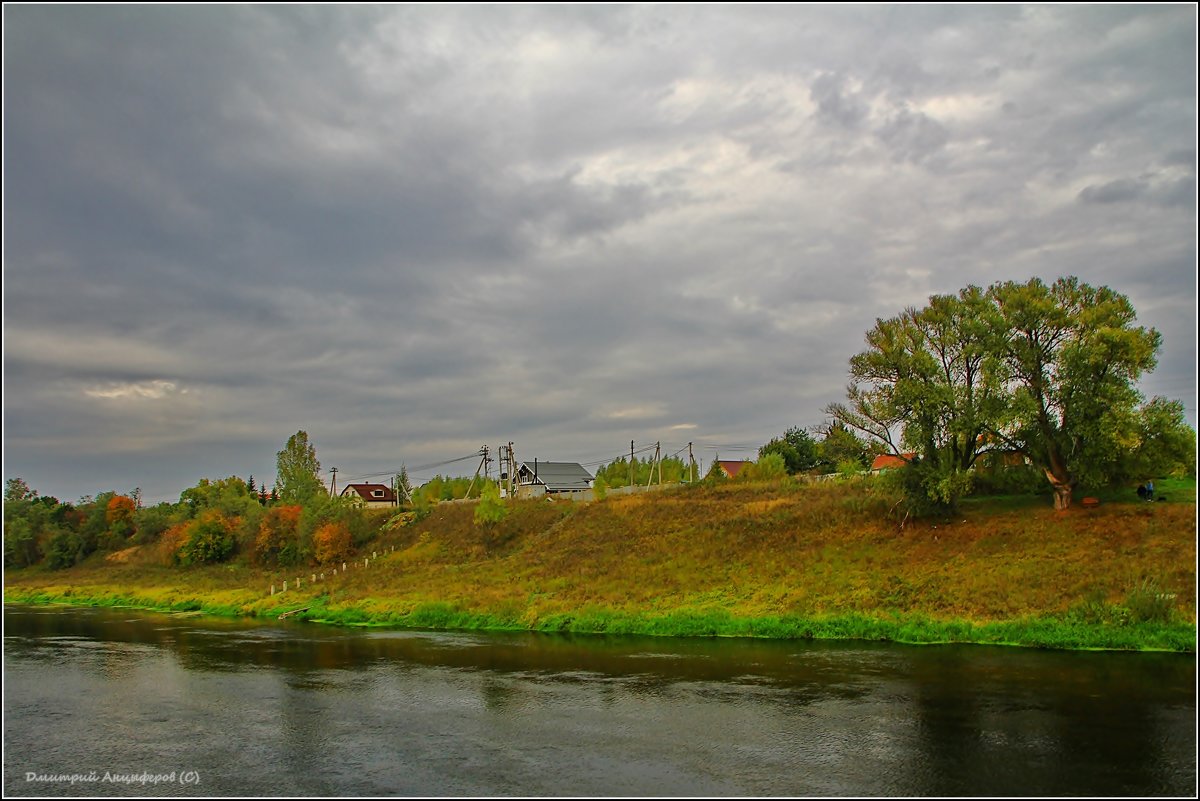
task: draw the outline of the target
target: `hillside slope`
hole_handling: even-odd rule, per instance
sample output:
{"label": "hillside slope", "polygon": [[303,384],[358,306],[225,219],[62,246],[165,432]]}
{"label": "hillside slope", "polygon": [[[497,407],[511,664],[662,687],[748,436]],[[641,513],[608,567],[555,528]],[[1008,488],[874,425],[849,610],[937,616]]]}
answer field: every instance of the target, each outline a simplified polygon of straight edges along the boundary
{"label": "hillside slope", "polygon": [[[123,564],[94,562],[64,572],[11,571],[6,574],[6,600],[121,601],[151,606],[262,615],[308,606],[307,617],[338,622],[388,622],[411,625],[524,628],[586,631],[797,636],[875,636],[919,641],[966,640],[1077,646],[1145,647],[1195,649],[1196,511],[1195,503],[1123,503],[1059,513],[1045,506],[974,505],[956,519],[899,526],[886,515],[887,501],[869,486],[729,484],[614,498],[590,504],[538,501],[513,503],[507,518],[494,525],[475,525],[473,504],[442,504],[420,522],[392,532],[368,546],[379,558],[311,584],[314,568],[270,573],[239,564],[188,570],[140,564],[136,555]],[[1041,632],[1036,638],[1019,633],[1031,627]],[[285,578],[292,589],[280,595]]]}

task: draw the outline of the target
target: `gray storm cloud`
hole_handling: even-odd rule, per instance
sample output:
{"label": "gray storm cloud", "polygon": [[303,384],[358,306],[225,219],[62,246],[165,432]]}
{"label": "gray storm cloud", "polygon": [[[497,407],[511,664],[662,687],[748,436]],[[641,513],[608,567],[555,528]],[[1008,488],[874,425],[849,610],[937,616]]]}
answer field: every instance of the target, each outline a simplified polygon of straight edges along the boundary
{"label": "gray storm cloud", "polygon": [[310,432],[322,462],[352,476],[447,459],[513,439],[521,456],[560,459],[616,457],[636,441],[755,445],[793,425],[812,426],[843,391],[849,359],[876,318],[968,284],[1070,274],[1123,291],[1166,344],[1145,391],[1183,399],[1195,425],[1195,9],[1182,5],[987,7],[482,6],[262,7],[5,6],[4,472],[61,498],[139,485],[148,499],[170,499],[205,475],[273,477],[275,453],[298,428]]}

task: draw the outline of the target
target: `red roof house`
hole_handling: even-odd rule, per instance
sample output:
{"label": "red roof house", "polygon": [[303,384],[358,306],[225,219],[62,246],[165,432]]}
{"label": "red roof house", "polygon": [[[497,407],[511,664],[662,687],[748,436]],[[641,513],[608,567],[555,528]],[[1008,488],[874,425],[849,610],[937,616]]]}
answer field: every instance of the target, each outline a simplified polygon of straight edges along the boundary
{"label": "red roof house", "polygon": [[350,483],[339,493],[343,497],[354,497],[361,501],[369,508],[396,506],[396,496],[391,488],[383,484],[359,483],[361,484]]}
{"label": "red roof house", "polygon": [[729,460],[718,460],[717,463],[725,474],[730,478],[735,478],[738,474],[746,465],[751,463],[746,460],[741,461]]}
{"label": "red roof house", "polygon": [[918,455],[914,452],[899,455],[889,454],[881,454],[877,455],[872,464],[870,469],[872,473],[876,473],[886,470],[899,469],[908,465]]}

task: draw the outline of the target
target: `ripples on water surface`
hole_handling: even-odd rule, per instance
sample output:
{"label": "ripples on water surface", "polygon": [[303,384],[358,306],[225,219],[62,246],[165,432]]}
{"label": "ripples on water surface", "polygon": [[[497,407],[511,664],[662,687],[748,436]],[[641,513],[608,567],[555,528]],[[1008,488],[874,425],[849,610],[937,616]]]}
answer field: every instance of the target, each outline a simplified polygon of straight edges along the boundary
{"label": "ripples on water surface", "polygon": [[[1054,652],[972,646],[916,647],[878,644],[341,630],[297,623],[269,624],[84,609],[5,607],[5,795],[492,795],[590,796],[825,795],[1195,795],[1196,785],[1195,657],[1188,655]],[[199,773],[200,785],[27,782],[27,774],[88,774]]]}

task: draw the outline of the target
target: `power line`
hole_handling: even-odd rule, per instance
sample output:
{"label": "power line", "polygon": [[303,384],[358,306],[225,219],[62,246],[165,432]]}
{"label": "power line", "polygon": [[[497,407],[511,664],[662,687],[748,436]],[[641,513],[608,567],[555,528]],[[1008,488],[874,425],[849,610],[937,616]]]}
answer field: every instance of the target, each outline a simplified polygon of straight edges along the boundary
{"label": "power line", "polygon": [[[627,454],[622,453],[614,457],[584,462],[579,462],[580,466],[587,466],[604,465],[626,458]],[[655,445],[651,444],[633,451],[633,454],[636,454],[654,450]]]}
{"label": "power line", "polygon": [[[411,473],[422,472],[428,470],[463,461],[474,459],[480,455],[478,451],[469,455],[438,462],[414,466],[410,468],[405,465],[402,468]],[[399,468],[393,470],[369,474],[359,475],[348,480],[352,481],[365,480],[371,478],[394,475],[400,472]]]}

